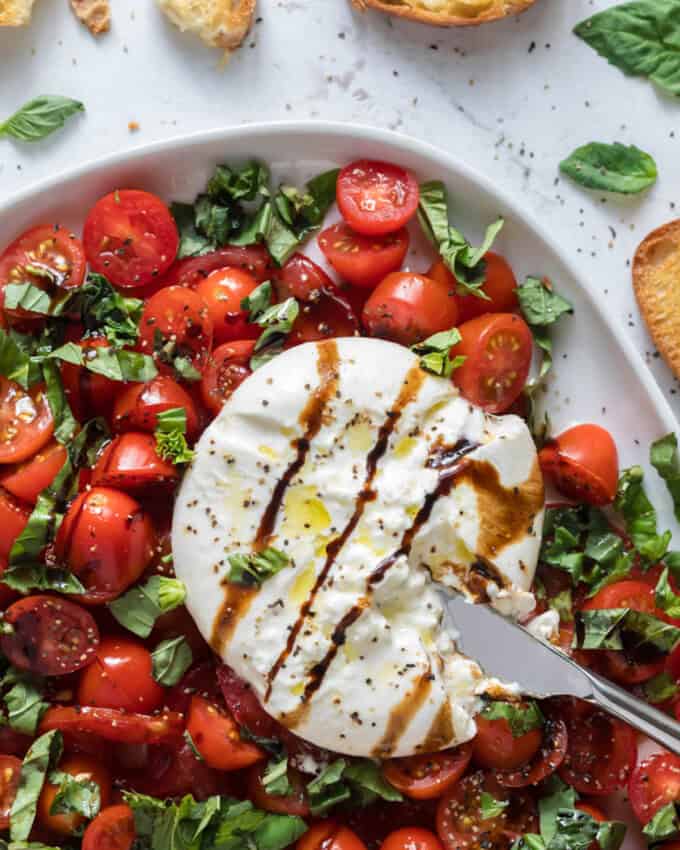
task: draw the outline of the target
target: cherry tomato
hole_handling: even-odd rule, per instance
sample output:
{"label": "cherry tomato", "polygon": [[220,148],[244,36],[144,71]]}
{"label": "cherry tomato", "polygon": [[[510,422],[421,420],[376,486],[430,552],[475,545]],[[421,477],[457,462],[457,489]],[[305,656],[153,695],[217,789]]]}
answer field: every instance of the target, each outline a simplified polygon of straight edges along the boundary
{"label": "cherry tomato", "polygon": [[491,313],[471,320],[459,326],[462,339],[451,351],[451,357],[462,356],[466,358],[462,365],[453,372],[453,381],[466,399],[482,407],[489,413],[500,413],[508,409],[519,396],[526,382],[531,364],[533,345],[531,332],[525,322],[519,316],[505,313]]}
{"label": "cherry tomato", "polygon": [[454,291],[440,282],[422,275],[408,272],[395,272],[384,278],[370,295],[364,307],[362,322],[369,335],[387,339],[410,346],[440,331],[452,329],[458,322],[458,311]]}
{"label": "cherry tomato", "polygon": [[90,613],[79,605],[60,597],[34,595],[20,599],[12,604],[4,613],[4,622],[12,626],[12,632],[1,636],[0,643],[1,650],[14,666],[40,675],[55,676],[72,673],[92,662],[99,644],[99,633],[96,623]]}
{"label": "cherry tomato", "polygon": [[167,207],[158,197],[143,191],[122,189],[111,193],[100,199],[89,212],[84,225],[83,238],[86,256],[93,270],[107,277],[114,285],[122,287],[138,287],[147,285],[165,273],[175,259],[179,245],[179,237],[176,225]]}
{"label": "cherry tomato", "polygon": [[631,774],[628,789],[631,805],[636,816],[641,824],[646,824],[658,810],[668,803],[680,800],[680,757],[667,753],[656,753],[638,764]]}
{"label": "cherry tomato", "polygon": [[354,832],[348,828],[330,820],[323,820],[310,827],[297,842],[295,850],[366,850],[366,846]]}
{"label": "cherry tomato", "polygon": [[29,509],[16,501],[12,495],[0,487],[0,554],[1,574],[5,570],[14,541],[24,529],[28,521],[30,514]]}
{"label": "cherry tomato", "polygon": [[176,467],[171,463],[162,459],[156,452],[156,439],[152,434],[137,432],[127,432],[115,438],[104,450],[98,459],[92,475],[92,484],[133,491],[153,485],[166,485],[178,481],[179,475]]}
{"label": "cherry tomato", "polygon": [[599,506],[611,503],[616,496],[619,470],[617,448],[609,432],[596,424],[582,424],[568,429],[546,445],[538,455],[543,473],[562,494],[577,501]]}
{"label": "cherry tomato", "polygon": [[7,468],[0,476],[0,485],[15,497],[34,505],[40,493],[50,485],[66,460],[67,454],[66,448],[56,441],[52,441],[32,457],[15,466]]}
{"label": "cherry tomato", "polygon": [[84,831],[82,842],[82,850],[131,850],[136,835],[134,815],[131,808],[126,803],[104,807]]}
{"label": "cherry tomato", "polygon": [[147,515],[136,501],[126,494],[110,488],[95,487],[81,493],[71,504],[60,527],[55,541],[57,559],[68,566],[78,577],[86,588],[86,594],[80,597],[82,601],[93,604],[102,604],[116,598],[141,576],[153,556],[155,541],[153,527]]}
{"label": "cherry tomato", "polygon": [[442,260],[435,262],[428,272],[429,276],[441,281],[451,288],[458,289],[457,302],[459,309],[459,319],[461,323],[487,313],[513,312],[518,307],[517,290],[517,283],[511,267],[503,257],[493,252],[489,252],[483,257],[486,264],[485,281],[480,290],[488,297],[488,300],[471,294],[460,294],[460,288],[454,276]]}
{"label": "cherry tomato", "polygon": [[287,338],[286,343],[287,348],[300,344],[332,338],[346,337],[358,335],[359,324],[349,303],[345,298],[338,294],[324,291],[319,293],[315,300],[300,304],[300,312]]}
{"label": "cherry tomato", "polygon": [[184,728],[184,716],[175,712],[165,712],[161,714],[149,715],[127,712],[115,709],[87,706],[52,706],[44,714],[39,727],[40,734],[56,729],[66,734],[75,733],[84,733],[112,741],[133,744],[178,744],[181,740]]}
{"label": "cherry tomato", "polygon": [[[177,637],[183,636],[191,649],[194,660],[198,661],[210,656],[212,651],[202,636],[195,622],[185,607],[181,606],[159,616],[154,625],[150,638],[156,646],[161,641]],[[163,565],[165,574],[168,566]]]}
{"label": "cherry tomato", "polygon": [[196,291],[206,304],[213,324],[215,345],[219,345],[226,342],[243,339],[256,339],[263,331],[259,326],[249,321],[249,313],[241,308],[241,303],[259,284],[249,272],[236,267],[226,267],[212,272],[196,286]]}
{"label": "cherry tomato", "polygon": [[288,767],[288,779],[292,788],[292,792],[285,796],[269,794],[265,789],[261,781],[266,768],[266,764],[255,764],[249,769],[247,782],[248,798],[252,800],[256,808],[278,814],[293,815],[303,817],[309,816],[310,810],[305,791],[305,784],[299,772],[292,767]]}
{"label": "cherry tomato", "polygon": [[[39,798],[37,808],[38,819],[43,827],[53,833],[63,836],[72,836],[84,824],[85,818],[80,813],[72,812],[58,814],[51,811],[59,790],[59,786],[46,781]],[[103,766],[99,760],[85,755],[63,758],[58,767],[58,771],[70,775],[80,781],[90,781],[96,783],[99,788],[101,804],[107,806],[111,792],[111,779],[107,769]]]}
{"label": "cherry tomato", "polygon": [[4,252],[0,257],[0,288],[3,293],[2,299],[4,311],[7,315],[17,319],[34,318],[39,315],[21,308],[4,308],[4,291],[7,284],[28,283],[51,294],[81,286],[85,272],[85,257],[82,244],[76,236],[60,226],[46,224],[32,228],[17,238]]}
{"label": "cherry tomato", "polygon": [[[196,756],[191,745],[183,739],[177,744],[170,746],[157,746],[150,748],[150,755],[148,763],[135,780],[135,787],[142,792],[159,798],[180,797],[190,794],[200,801],[216,795],[226,793],[225,782],[226,774],[212,769],[202,760]],[[242,790],[243,776],[239,774]]]}
{"label": "cherry tomato", "polygon": [[239,731],[233,719],[216,705],[198,696],[194,696],[191,701],[187,719],[187,729],[198,751],[209,766],[219,770],[237,770],[251,765],[265,758],[265,754],[260,748],[249,742],[241,739]]}
{"label": "cherry tomato", "polygon": [[437,836],[432,832],[423,828],[413,827],[397,830],[389,835],[382,844],[381,850],[443,850],[443,845]]}
{"label": "cherry tomato", "polygon": [[567,727],[569,743],[566,756],[558,771],[561,778],[576,789],[579,793],[597,796],[609,794],[625,785],[635,764],[637,755],[637,744],[635,732],[626,724],[614,719],[604,712],[578,700],[563,700],[561,715]]}
{"label": "cherry tomato", "polygon": [[275,270],[269,253],[264,246],[255,245],[246,247],[236,246],[226,246],[215,251],[201,256],[177,261],[170,269],[164,279],[164,286],[177,285],[194,288],[212,272],[229,267],[235,267],[246,271],[255,278],[258,284],[271,279]]}
{"label": "cherry tomato", "polygon": [[585,803],[581,800],[576,803],[576,807],[580,812],[584,812],[599,823],[603,823],[607,820],[607,816],[605,814],[598,806],[594,806],[590,803]]}
{"label": "cherry tomato", "polygon": [[541,746],[531,759],[524,764],[513,769],[499,770],[495,771],[495,778],[502,786],[510,788],[520,788],[536,785],[554,773],[565,759],[568,743],[568,737],[566,727],[561,719],[548,718],[543,728]]}
{"label": "cherry tomato", "polygon": [[16,731],[7,726],[2,726],[0,729],[0,753],[13,755],[23,759],[33,741],[32,737]]}
{"label": "cherry tomato", "polygon": [[5,830],[9,828],[9,820],[10,812],[19,785],[22,762],[19,758],[9,755],[2,754],[0,757],[0,830]]}
{"label": "cherry tomato", "polygon": [[326,293],[338,294],[339,289],[324,270],[308,257],[300,253],[295,253],[286,262],[282,268],[277,271],[274,278],[276,298],[279,302],[291,297],[295,298],[300,302],[308,302],[312,303],[318,299],[320,293]]}
{"label": "cherry tomato", "polygon": [[339,222],[321,233],[318,237],[318,244],[330,264],[342,278],[353,285],[370,289],[376,285],[388,274],[400,268],[408,251],[409,241],[408,231],[404,228],[382,237],[368,237],[355,232],[345,222]]}
{"label": "cherry tomato", "polygon": [[27,459],[45,446],[52,436],[54,429],[54,423],[49,404],[42,385],[37,385],[26,391],[19,384],[0,376],[0,464],[16,463]]}
{"label": "cherry tomato", "polygon": [[[110,418],[115,397],[122,384],[79,365],[63,362],[60,371],[65,392],[73,413],[80,422],[84,422],[90,418],[97,417]],[[76,336],[77,330],[67,334],[67,341],[76,341],[83,349],[86,358],[89,352],[101,348],[109,348],[110,344],[105,338],[97,337],[81,339]]]}
{"label": "cherry tomato", "polygon": [[267,738],[278,737],[279,724],[262,707],[252,688],[229,667],[223,664],[217,668],[217,680],[225,702],[230,712],[239,726],[245,728],[252,734],[259,737]]}
{"label": "cherry tomato", "polygon": [[255,340],[241,340],[225,343],[214,350],[211,355],[206,369],[203,374],[200,386],[203,403],[212,414],[217,415],[225,402],[239,385],[252,373],[249,363],[254,350]]}
{"label": "cherry tomato", "polygon": [[387,234],[399,230],[416,214],[419,201],[419,188],[415,177],[409,172],[393,164],[368,160],[358,160],[344,167],[338,175],[336,195],[339,209],[343,217],[352,229],[361,234],[371,236]]}
{"label": "cherry tomato", "polygon": [[164,696],[164,689],[153,679],[151,654],[140,642],[126,638],[105,638],[98,647],[94,661],[81,673],[77,696],[80,705],[119,709],[149,715],[161,706]]}
{"label": "cherry tomato", "polygon": [[431,799],[439,797],[461,778],[469,763],[472,755],[472,747],[469,743],[459,747],[437,753],[390,760],[383,764],[383,773],[386,780],[404,794],[414,799]]}
{"label": "cherry tomato", "polygon": [[542,729],[534,729],[521,736],[514,737],[507,719],[502,718],[490,720],[479,714],[475,719],[478,733],[473,741],[473,757],[476,764],[485,768],[505,770],[511,770],[519,767],[529,762],[539,750],[543,737]]}
{"label": "cherry tomato", "polygon": [[113,411],[113,425],[117,431],[140,430],[154,433],[157,427],[157,414],[176,408],[184,408],[186,415],[186,437],[192,443],[199,431],[199,418],[194,401],[184,388],[169,376],[160,375],[145,384],[134,384],[124,389],[116,398]]}

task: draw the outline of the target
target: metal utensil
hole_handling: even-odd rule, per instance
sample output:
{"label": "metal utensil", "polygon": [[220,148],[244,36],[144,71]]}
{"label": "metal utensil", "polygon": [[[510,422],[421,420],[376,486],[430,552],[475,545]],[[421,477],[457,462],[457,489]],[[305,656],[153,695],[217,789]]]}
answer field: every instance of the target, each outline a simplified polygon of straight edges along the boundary
{"label": "metal utensil", "polygon": [[594,703],[614,716],[626,722],[673,753],[680,755],[680,723],[597,674],[578,665],[569,657],[487,606],[468,602],[462,595],[445,594],[445,605],[449,628],[461,652],[477,661],[487,675],[496,676],[502,681],[518,683],[523,693],[540,698],[551,696],[574,696]]}

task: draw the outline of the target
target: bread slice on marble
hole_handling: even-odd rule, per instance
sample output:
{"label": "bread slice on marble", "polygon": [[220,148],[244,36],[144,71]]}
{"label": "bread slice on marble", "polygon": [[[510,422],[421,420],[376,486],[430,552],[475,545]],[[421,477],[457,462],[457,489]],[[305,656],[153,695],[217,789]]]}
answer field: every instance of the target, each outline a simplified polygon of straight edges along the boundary
{"label": "bread slice on marble", "polygon": [[110,30],[111,14],[109,0],[70,0],[71,7],[78,18],[88,29],[95,36]]}
{"label": "bread slice on marble", "polygon": [[432,25],[447,27],[479,25],[523,12],[537,0],[352,0],[353,5],[361,10],[372,8],[396,16]]}
{"label": "bread slice on marble", "polygon": [[174,24],[182,31],[187,31],[199,36],[208,46],[221,48],[227,51],[233,51],[241,45],[249,32],[255,15],[256,0],[158,0],[161,9]]}
{"label": "bread slice on marble", "polygon": [[0,0],[0,26],[12,26],[16,27],[26,25],[30,22],[32,9],[35,0]]}

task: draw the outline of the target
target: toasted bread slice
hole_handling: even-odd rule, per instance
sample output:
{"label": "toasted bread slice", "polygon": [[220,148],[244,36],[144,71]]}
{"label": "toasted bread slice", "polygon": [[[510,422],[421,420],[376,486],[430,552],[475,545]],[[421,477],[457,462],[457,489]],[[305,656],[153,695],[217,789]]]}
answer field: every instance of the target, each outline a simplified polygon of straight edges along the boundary
{"label": "toasted bread slice", "polygon": [[676,376],[680,378],[680,219],[668,223],[651,232],[638,247],[634,258],[632,271],[635,294],[642,314],[654,343]]}
{"label": "toasted bread slice", "polygon": [[0,0],[0,26],[22,26],[30,23],[32,8],[34,4],[34,0]]}
{"label": "toasted bread slice", "polygon": [[392,15],[432,25],[446,27],[479,25],[523,12],[537,0],[352,0],[353,5],[362,10],[370,7]]}
{"label": "toasted bread slice", "polygon": [[254,19],[256,0],[158,0],[161,9],[181,31],[189,31],[199,36],[207,45],[222,48],[228,51],[234,50],[240,46],[246,37]]}
{"label": "toasted bread slice", "polygon": [[109,0],[70,0],[72,8],[78,18],[89,30],[94,36],[106,32],[110,29],[111,16],[110,9]]}

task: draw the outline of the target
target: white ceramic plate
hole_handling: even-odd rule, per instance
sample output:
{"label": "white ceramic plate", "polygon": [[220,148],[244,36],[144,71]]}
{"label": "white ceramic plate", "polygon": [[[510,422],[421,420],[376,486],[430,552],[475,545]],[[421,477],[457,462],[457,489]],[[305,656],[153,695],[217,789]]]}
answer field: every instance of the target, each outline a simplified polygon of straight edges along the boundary
{"label": "white ceramic plate", "polygon": [[[670,500],[662,484],[647,463],[649,442],[678,427],[674,416],[639,355],[607,313],[605,305],[539,222],[526,213],[518,202],[502,194],[485,178],[444,152],[416,140],[374,128],[315,122],[284,122],[214,131],[147,146],[83,165],[40,184],[0,204],[0,249],[26,228],[37,223],[58,221],[80,232],[84,213],[100,196],[116,188],[135,187],[155,192],[166,200],[192,200],[203,187],[216,163],[258,158],[271,165],[276,176],[296,183],[327,167],[361,157],[389,159],[415,171],[420,179],[442,179],[449,189],[455,223],[472,241],[480,239],[484,226],[500,214],[507,220],[496,247],[509,259],[519,279],[529,274],[549,277],[557,289],[573,302],[575,315],[563,321],[555,338],[555,369],[544,399],[556,432],[577,421],[593,421],[609,428],[617,442],[622,467],[639,463],[646,467],[648,492],[659,509],[661,524],[677,531]],[[408,261],[413,268],[426,269],[419,245]],[[642,846],[632,835],[626,847]]]}

